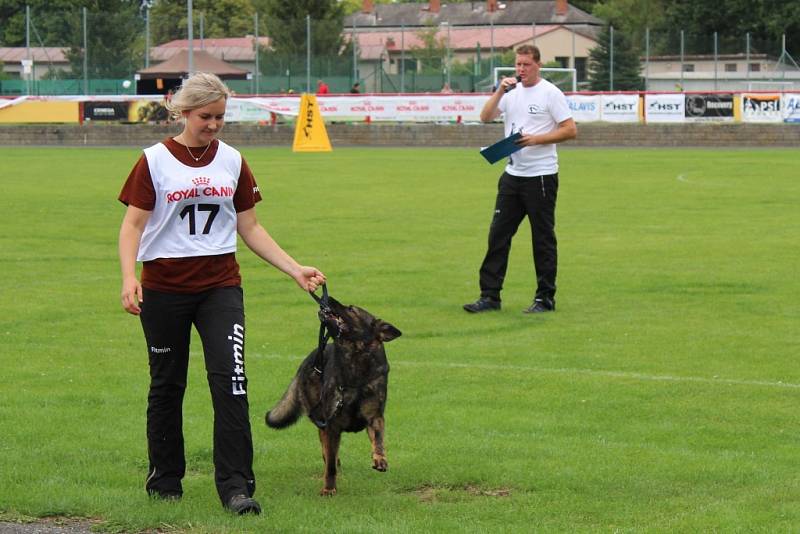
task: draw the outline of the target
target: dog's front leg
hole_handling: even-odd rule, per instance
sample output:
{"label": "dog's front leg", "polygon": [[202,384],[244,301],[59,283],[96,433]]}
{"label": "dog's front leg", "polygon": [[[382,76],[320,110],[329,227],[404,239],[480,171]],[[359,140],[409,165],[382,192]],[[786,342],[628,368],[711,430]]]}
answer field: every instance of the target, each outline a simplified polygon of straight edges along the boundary
{"label": "dog's front leg", "polygon": [[325,465],[324,480],[324,486],[320,493],[323,496],[332,496],[336,494],[336,481],[337,469],[338,451],[340,443],[341,432],[325,429],[319,431],[323,452],[323,457]]}
{"label": "dog's front leg", "polygon": [[367,430],[372,447],[372,451],[373,469],[382,472],[387,471],[388,467],[383,441],[384,435],[384,421],[383,417],[375,417],[368,425]]}

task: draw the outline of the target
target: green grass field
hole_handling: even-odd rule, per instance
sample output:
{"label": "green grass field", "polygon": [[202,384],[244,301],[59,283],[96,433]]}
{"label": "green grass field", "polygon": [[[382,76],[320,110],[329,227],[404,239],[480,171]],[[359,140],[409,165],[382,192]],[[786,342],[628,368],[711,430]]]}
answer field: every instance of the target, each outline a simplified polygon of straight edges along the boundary
{"label": "green grass field", "polygon": [[294,155],[287,149],[243,149],[265,198],[258,206],[259,219],[292,256],[323,269],[338,300],[363,306],[401,329],[405,335],[386,346],[392,367],[387,418],[388,473],[372,471],[366,434],[345,435],[341,452],[343,470],[336,498],[319,498],[322,468],[316,431],[306,420],[281,433],[263,426],[263,413],[280,397],[300,361],[317,342],[316,305],[286,277],[240,248],[248,319],[248,373],[261,517],[237,518],[221,510],[213,484],[210,400],[198,340],[195,336],[184,417],[188,468],[182,503],[152,503],[142,491],[147,468],[144,422],[148,379],[146,351],[140,324],[120,309],[116,237],[124,208],[115,198],[139,152],[134,149],[0,148],[2,212],[0,299],[0,521],[57,515],[99,518],[101,529],[127,532],[154,529],[199,532],[607,532],[796,531],[800,525],[800,293],[798,238],[800,227],[798,151],[563,149],[557,221],[560,255],[558,311],[542,317],[522,314],[534,291],[529,232],[524,223],[514,243],[501,313],[471,316],[460,307],[478,296],[477,271],[483,254],[500,166],[489,166],[471,149],[336,149],[334,153]]}

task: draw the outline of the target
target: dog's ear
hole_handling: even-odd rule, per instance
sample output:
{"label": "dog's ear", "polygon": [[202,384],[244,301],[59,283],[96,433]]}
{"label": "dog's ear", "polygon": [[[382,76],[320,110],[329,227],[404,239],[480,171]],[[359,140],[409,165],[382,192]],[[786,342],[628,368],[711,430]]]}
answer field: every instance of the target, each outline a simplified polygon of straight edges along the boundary
{"label": "dog's ear", "polygon": [[400,331],[395,327],[391,324],[378,319],[378,326],[379,336],[382,342],[388,342],[402,335],[401,331]]}

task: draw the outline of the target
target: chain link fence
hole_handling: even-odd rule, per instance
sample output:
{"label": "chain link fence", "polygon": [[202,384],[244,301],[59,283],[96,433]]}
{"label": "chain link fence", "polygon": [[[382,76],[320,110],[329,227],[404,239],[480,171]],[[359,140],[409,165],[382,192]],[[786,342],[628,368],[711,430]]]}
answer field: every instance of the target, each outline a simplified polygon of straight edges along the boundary
{"label": "chain link fence", "polygon": [[[478,92],[489,90],[493,84],[492,73],[496,67],[513,66],[514,51],[493,46],[504,27],[485,27],[488,37],[455,47],[451,46],[450,27],[403,28],[392,37],[378,36],[369,28],[348,27],[334,28],[328,20],[282,21],[282,26],[293,30],[287,35],[269,36],[257,23],[265,14],[255,15],[249,36],[223,39],[206,36],[202,11],[193,18],[192,55],[197,57],[194,70],[202,70],[206,53],[238,70],[239,74],[222,77],[236,94],[280,94],[318,91],[324,83],[329,93],[387,93]],[[17,35],[24,35],[25,46],[0,48],[0,95],[112,95],[165,93],[179,85],[186,72],[172,64],[173,71],[158,74],[158,65],[166,65],[179,50],[188,48],[188,40],[153,43],[149,13],[135,5],[115,13],[95,12],[83,8],[60,12],[28,9]],[[787,43],[785,39],[757,39],[748,35],[690,35],[678,29],[667,31],[642,31],[628,35],[609,29],[596,29],[597,44],[604,52],[599,63],[587,53],[568,52],[547,62],[545,66],[577,68],[579,89],[679,91],[716,90],[800,89],[800,69],[790,50],[799,43]],[[622,81],[633,80],[638,86],[627,86]],[[320,48],[321,41],[334,44]],[[283,46],[273,46],[281,38]]]}

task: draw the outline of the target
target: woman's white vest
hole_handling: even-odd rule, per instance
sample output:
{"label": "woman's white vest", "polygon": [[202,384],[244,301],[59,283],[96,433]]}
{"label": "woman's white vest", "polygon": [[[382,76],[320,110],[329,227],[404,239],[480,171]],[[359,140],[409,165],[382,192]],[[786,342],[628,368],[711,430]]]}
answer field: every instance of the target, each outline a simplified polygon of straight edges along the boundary
{"label": "woman's white vest", "polygon": [[242,160],[239,151],[220,141],[214,158],[208,165],[201,167],[189,167],[177,160],[161,142],[144,150],[149,168],[156,197],[155,205],[142,236],[138,253],[138,261],[147,261],[159,258],[176,258],[226,254],[236,251],[237,216],[233,201],[241,169]]}

